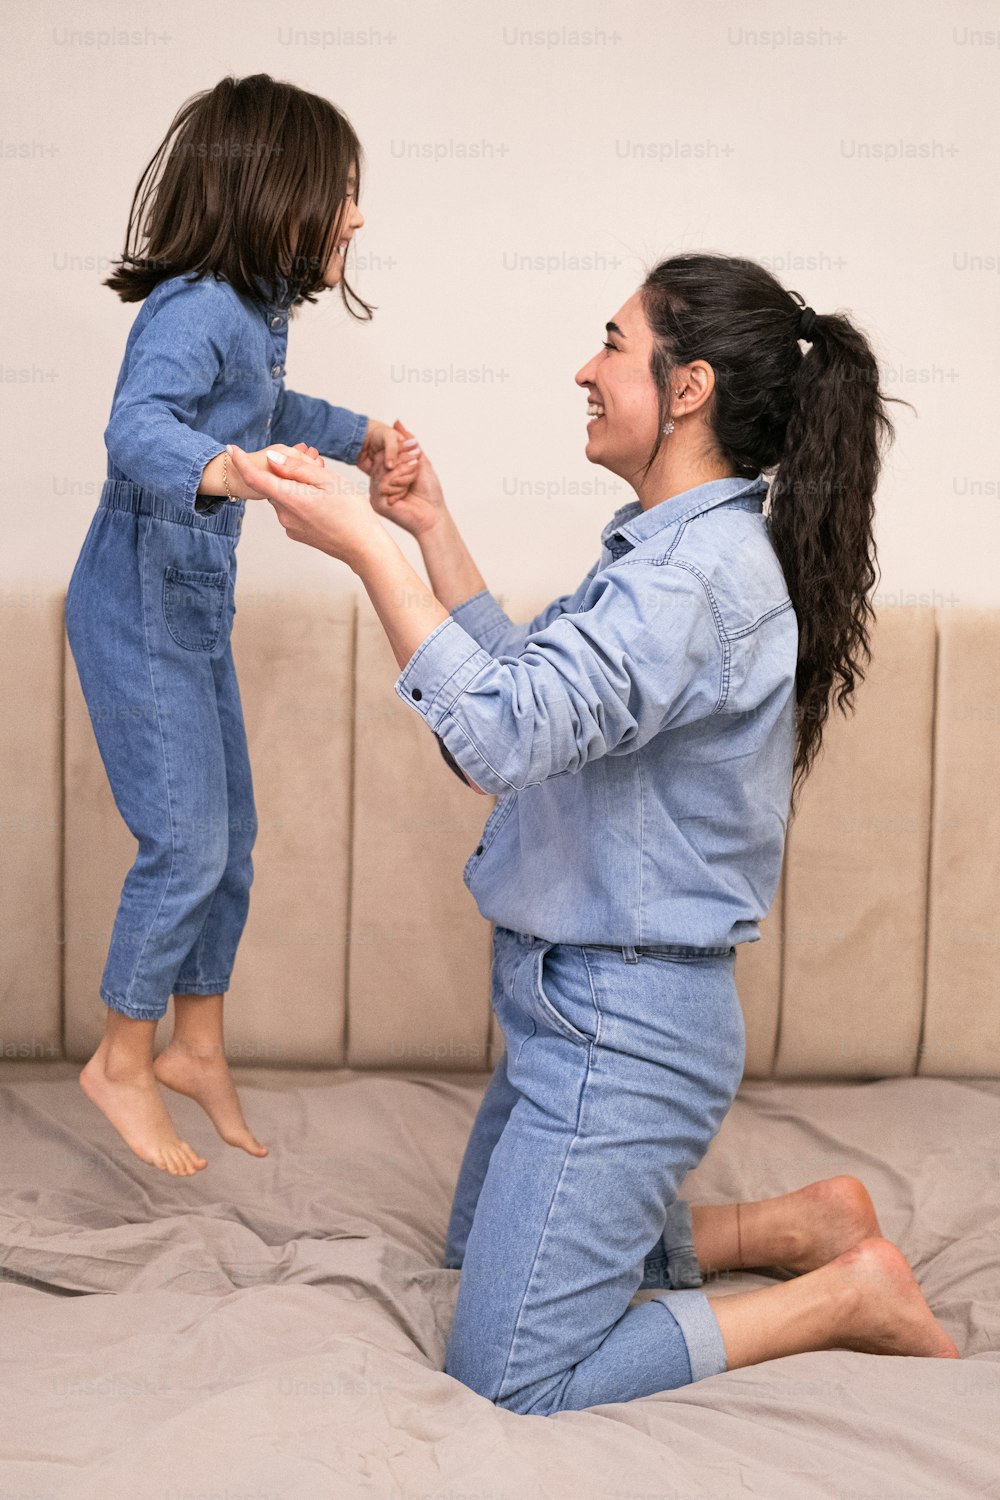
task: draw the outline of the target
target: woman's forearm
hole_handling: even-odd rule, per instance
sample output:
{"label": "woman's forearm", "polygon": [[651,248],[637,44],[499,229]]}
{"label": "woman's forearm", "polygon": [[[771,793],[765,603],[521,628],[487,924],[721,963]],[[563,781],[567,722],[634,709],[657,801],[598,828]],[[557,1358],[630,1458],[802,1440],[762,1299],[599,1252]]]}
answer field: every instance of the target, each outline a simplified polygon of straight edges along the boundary
{"label": "woman's forearm", "polygon": [[398,665],[402,669],[429,634],[449,617],[449,611],[417,574],[387,531],[383,530],[371,537],[361,556],[349,563],[364,585],[384,628]]}
{"label": "woman's forearm", "polygon": [[421,552],[434,596],[449,611],[486,588],[486,584],[450,514],[446,511],[438,522],[418,537]]}

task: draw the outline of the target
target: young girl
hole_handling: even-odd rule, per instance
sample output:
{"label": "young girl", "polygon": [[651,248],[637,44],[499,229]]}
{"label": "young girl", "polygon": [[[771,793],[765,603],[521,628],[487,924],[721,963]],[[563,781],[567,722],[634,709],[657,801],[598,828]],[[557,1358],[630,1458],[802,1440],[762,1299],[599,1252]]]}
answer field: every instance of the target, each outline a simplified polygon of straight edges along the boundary
{"label": "young girl", "polygon": [[[124,301],[144,303],[129,334],[107,429],[108,475],[66,594],[66,630],[115,801],[139,848],[123,888],[100,990],[108,1009],[104,1039],[81,1073],[82,1088],[141,1159],[174,1175],[189,1175],[207,1164],[175,1131],[157,1082],[199,1100],[224,1140],[262,1158],[267,1153],[246,1124],[223,1052],[223,1000],[248,911],[256,821],[247,746],[231,649],[237,546],[246,500],[262,498],[252,484],[235,482],[225,446],[236,441],[260,463],[263,446],[277,440],[372,471],[375,455],[392,467],[401,439],[390,426],[284,387],[288,323],[296,306],[337,285],[351,315],[370,319],[372,310],[344,280],[344,254],[363,218],[358,208],[361,148],[350,122],[329,102],[260,74],[224,81],[185,104],[138,182],[120,265],[106,282]],[[172,992],[175,1000],[174,1037],[153,1063],[154,1034]]]}

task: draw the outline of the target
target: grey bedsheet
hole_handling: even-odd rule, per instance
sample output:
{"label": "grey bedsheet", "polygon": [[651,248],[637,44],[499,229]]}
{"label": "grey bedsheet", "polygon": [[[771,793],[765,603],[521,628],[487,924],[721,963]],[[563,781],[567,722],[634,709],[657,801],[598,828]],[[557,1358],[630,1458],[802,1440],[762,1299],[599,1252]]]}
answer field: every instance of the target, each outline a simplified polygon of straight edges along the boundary
{"label": "grey bedsheet", "polygon": [[[644,1400],[544,1418],[504,1413],[440,1372],[458,1274],[438,1268],[452,1187],[484,1079],[381,1074],[259,1075],[243,1091],[249,1118],[272,1152],[262,1163],[222,1145],[191,1101],[171,1100],[182,1130],[211,1162],[195,1179],[173,1180],[136,1161],[83,1096],[66,1064],[42,1078],[6,1069],[0,1087],[3,1161],[0,1188],[0,1499],[305,1500],[361,1496],[428,1500],[510,1500],[600,1497],[604,1500],[812,1500],[943,1500],[1000,1495],[1000,1082],[900,1078],[864,1084],[746,1084],[707,1157],[683,1188],[693,1202],[766,1197],[841,1171],[856,1172],[871,1190],[885,1233],[907,1253],[929,1300],[964,1355],[959,1362],[828,1352],[777,1359]],[[769,1284],[764,1273],[717,1279],[719,1293]]]}

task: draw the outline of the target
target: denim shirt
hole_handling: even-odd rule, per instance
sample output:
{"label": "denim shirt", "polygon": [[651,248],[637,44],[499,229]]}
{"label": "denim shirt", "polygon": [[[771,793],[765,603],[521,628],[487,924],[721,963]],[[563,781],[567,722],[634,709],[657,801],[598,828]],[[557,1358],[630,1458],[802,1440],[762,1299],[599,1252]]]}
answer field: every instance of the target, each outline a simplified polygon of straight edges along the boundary
{"label": "denim shirt", "polygon": [[108,452],[108,481],[129,481],[180,507],[210,514],[231,503],[224,497],[195,496],[205,466],[231,442],[251,452],[270,444],[307,442],[325,455],[351,464],[356,460],[366,431],[368,418],[319,399],[287,390],[284,382],[290,302],[242,298],[229,283],[207,276],[196,282],[179,275],[161,281],[146,298],[130,330],[104,437]]}
{"label": "denim shirt", "polygon": [[636,500],[618,510],[603,530],[601,556],[574,593],[559,598],[526,626],[515,625],[487,590],[461,603],[418,647],[395,682],[395,690],[426,722],[474,784],[499,796],[463,876],[483,915],[495,924],[572,944],[729,946],[759,939],[758,923],[772,904],[780,873],[793,769],[798,624],[762,511],[766,481],[713,480],[644,510]]}

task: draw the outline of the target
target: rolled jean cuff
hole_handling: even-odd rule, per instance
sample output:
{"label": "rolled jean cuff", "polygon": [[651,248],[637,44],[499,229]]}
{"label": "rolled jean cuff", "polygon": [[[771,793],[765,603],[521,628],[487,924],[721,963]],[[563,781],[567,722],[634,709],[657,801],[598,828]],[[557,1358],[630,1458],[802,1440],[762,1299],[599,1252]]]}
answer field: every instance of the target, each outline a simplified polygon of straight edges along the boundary
{"label": "rolled jean cuff", "polygon": [[721,1330],[706,1295],[701,1291],[686,1290],[667,1292],[651,1300],[658,1301],[670,1313],[681,1330],[687,1349],[692,1382],[725,1372],[728,1368]]}
{"label": "rolled jean cuff", "polygon": [[130,1005],[114,995],[102,984],[99,988],[99,994],[107,1007],[132,1019],[141,1020],[160,1020],[167,1010],[167,1001],[164,1000],[162,1007],[137,1005]]}
{"label": "rolled jean cuff", "polygon": [[641,1288],[698,1289],[703,1285],[703,1277],[694,1248],[690,1206],[684,1199],[677,1199],[668,1207],[665,1227],[655,1247],[646,1257],[643,1280],[640,1284]]}

